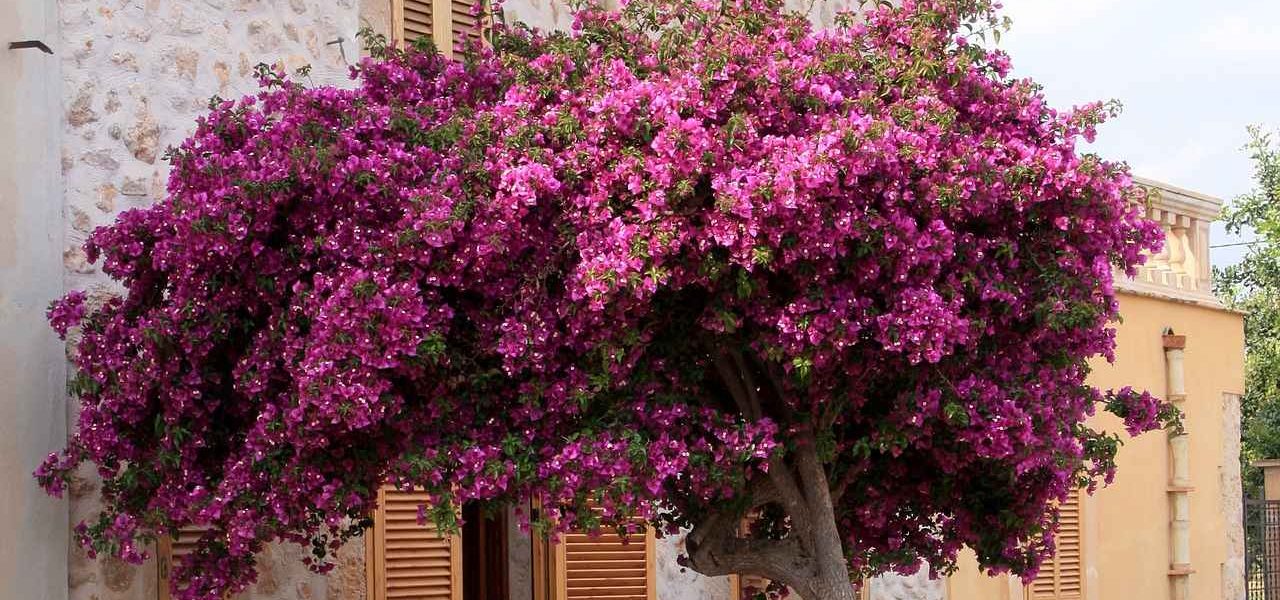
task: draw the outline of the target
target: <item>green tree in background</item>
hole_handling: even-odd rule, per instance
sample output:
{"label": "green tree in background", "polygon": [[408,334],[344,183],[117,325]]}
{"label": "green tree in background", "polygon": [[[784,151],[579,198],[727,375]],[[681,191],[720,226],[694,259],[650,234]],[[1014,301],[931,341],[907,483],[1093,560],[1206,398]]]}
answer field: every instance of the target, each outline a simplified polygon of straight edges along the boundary
{"label": "green tree in background", "polygon": [[1256,460],[1280,457],[1280,146],[1271,133],[1256,127],[1250,129],[1251,140],[1247,147],[1255,164],[1254,190],[1236,199],[1223,215],[1226,227],[1231,234],[1252,234],[1256,238],[1243,260],[1236,264],[1215,270],[1216,291],[1231,307],[1245,312],[1246,354],[1246,391],[1242,401],[1242,453],[1246,495],[1261,496],[1262,477],[1260,471],[1250,466]]}

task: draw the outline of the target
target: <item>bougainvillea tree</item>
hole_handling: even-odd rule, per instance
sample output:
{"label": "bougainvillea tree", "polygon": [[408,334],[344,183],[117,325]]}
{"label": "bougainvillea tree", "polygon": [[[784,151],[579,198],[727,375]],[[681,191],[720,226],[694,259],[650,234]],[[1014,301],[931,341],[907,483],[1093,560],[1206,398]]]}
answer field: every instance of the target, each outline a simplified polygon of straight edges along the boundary
{"label": "bougainvillea tree", "polygon": [[365,528],[380,484],[424,488],[434,499],[422,516],[452,528],[461,503],[539,502],[533,530],[552,535],[568,528],[633,527],[638,517],[687,540],[684,564],[704,574],[750,573],[790,586],[806,599],[851,599],[851,579],[890,570],[949,569],[964,545],[990,569],[1030,574],[1052,549],[1053,501],[1112,476],[1118,437],[1083,424],[1099,405],[1122,416],[1131,434],[1176,422],[1176,414],[1144,392],[1104,392],[1086,384],[1088,358],[1113,352],[1113,268],[1131,269],[1160,237],[1136,206],[1146,199],[1122,167],[1076,151],[1110,110],[1100,103],[1061,113],[1049,107],[1033,82],[1010,78],[1008,56],[969,41],[998,23],[987,0],[922,0],[872,8],[820,30],[772,0],[634,1],[615,12],[583,6],[570,33],[494,27],[489,44],[449,61],[424,44],[403,50],[374,41],[351,89],[309,88],[265,69],[260,94],[215,103],[172,157],[167,198],[94,233],[86,249],[124,289],[107,300],[73,292],[50,309],[55,328],[76,331],[74,391],[82,405],[76,434],[36,475],[56,495],[78,466],[90,462],[104,481],[102,514],[77,528],[78,539],[92,550],[141,561],[146,540],[192,525],[209,531],[174,575],[181,598],[208,598],[253,582],[255,554],[275,540],[309,545],[313,569],[328,569],[335,549]]}

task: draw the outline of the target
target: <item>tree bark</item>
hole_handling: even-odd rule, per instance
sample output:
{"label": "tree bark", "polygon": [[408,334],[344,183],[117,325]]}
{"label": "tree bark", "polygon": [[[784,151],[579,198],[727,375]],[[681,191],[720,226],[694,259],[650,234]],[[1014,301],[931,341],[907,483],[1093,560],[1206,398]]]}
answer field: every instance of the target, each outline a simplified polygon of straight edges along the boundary
{"label": "tree bark", "polygon": [[718,374],[744,417],[755,420],[767,414],[785,426],[790,420],[796,432],[796,451],[788,457],[777,455],[770,459],[767,474],[754,480],[744,492],[751,500],[751,510],[768,504],[780,507],[788,516],[789,530],[783,539],[757,539],[742,536],[740,507],[713,511],[694,527],[686,539],[687,566],[706,576],[737,574],[758,575],[789,587],[805,600],[856,600],[835,515],[835,504],[843,488],[833,491],[825,469],[818,456],[813,421],[797,423],[782,397],[783,385],[768,368],[734,350],[714,352],[711,357]]}
{"label": "tree bark", "polygon": [[817,456],[815,438],[807,430],[800,440],[797,450],[797,464],[803,491],[807,496],[812,532],[812,543],[817,572],[810,595],[801,594],[807,600],[855,600],[851,579],[841,537],[836,522],[832,495],[824,468]]}
{"label": "tree bark", "polygon": [[817,457],[811,436],[806,435],[798,445],[794,466],[781,459],[772,460],[769,477],[761,477],[746,490],[753,508],[770,504],[781,506],[790,519],[792,526],[787,536],[779,540],[742,537],[741,515],[731,509],[712,513],[695,526],[686,539],[687,566],[706,576],[737,574],[758,575],[789,587],[805,600],[856,600],[836,520],[833,499],[825,471]]}
{"label": "tree bark", "polygon": [[[812,449],[802,448],[798,450],[797,469],[778,474],[773,468],[770,477],[751,487],[753,506],[775,504],[782,505],[794,522],[797,515],[791,511],[803,512],[802,521],[808,525],[804,528],[792,528],[787,537],[780,540],[746,538],[741,536],[740,515],[730,512],[715,512],[696,525],[686,538],[687,566],[706,576],[738,574],[758,575],[789,587],[805,600],[856,600],[834,514],[834,509],[824,472]],[[800,506],[781,501],[773,485],[779,479],[796,479],[805,500]]]}
{"label": "tree bark", "polygon": [[837,583],[830,579],[824,578],[823,580],[813,582],[812,590],[804,592],[796,592],[805,600],[857,600],[851,582]]}

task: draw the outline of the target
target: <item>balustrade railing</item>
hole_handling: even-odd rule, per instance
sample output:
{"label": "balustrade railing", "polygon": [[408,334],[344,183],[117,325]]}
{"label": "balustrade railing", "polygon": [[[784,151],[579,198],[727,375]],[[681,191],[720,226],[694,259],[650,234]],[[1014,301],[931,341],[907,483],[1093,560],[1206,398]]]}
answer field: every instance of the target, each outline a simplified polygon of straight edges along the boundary
{"label": "balustrade railing", "polygon": [[1165,243],[1161,251],[1150,256],[1133,279],[1118,274],[1117,288],[1133,292],[1218,306],[1220,302],[1212,295],[1211,266],[1209,260],[1210,224],[1219,214],[1222,202],[1215,198],[1159,182],[1139,178],[1136,182],[1153,190],[1147,211],[1148,217],[1161,224],[1165,235]]}

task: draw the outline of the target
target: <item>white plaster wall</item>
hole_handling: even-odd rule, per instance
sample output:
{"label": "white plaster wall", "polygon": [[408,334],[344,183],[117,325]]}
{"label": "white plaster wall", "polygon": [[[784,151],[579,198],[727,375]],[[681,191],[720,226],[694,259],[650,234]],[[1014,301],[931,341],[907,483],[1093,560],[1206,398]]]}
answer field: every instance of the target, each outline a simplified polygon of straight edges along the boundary
{"label": "white plaster wall", "polygon": [[0,600],[62,600],[66,598],[67,502],[54,500],[40,491],[31,474],[48,453],[62,448],[66,432],[64,347],[43,319],[46,305],[64,291],[59,257],[62,240],[62,208],[58,167],[60,68],[58,59],[34,49],[8,49],[8,41],[39,39],[58,50],[55,8],[45,0],[7,0],[0,3],[0,295],[0,533]]}
{"label": "white plaster wall", "polygon": [[[509,0],[503,4],[503,15],[507,23],[522,23],[544,30],[568,30],[572,24],[572,17],[571,10],[563,0]],[[606,6],[616,2],[616,0],[606,0]]]}
{"label": "white plaster wall", "polygon": [[676,558],[685,553],[684,542],[686,532],[682,532],[678,535],[658,539],[655,548],[655,559],[657,594],[658,600],[731,600],[730,577],[707,577],[679,565]]}
{"label": "white plaster wall", "polygon": [[[567,4],[562,0],[507,0],[503,6],[505,20],[510,23],[519,22],[546,30],[558,29],[567,30],[572,24],[572,14]],[[833,25],[838,13],[855,9],[859,6],[859,0],[786,0],[786,8],[807,14],[814,23],[823,26]],[[605,6],[617,6],[617,0],[602,0]]]}
{"label": "white plaster wall", "polygon": [[923,568],[915,574],[910,576],[891,574],[876,577],[871,581],[869,589],[871,600],[944,600],[946,593],[944,579],[929,579],[928,568]]}
{"label": "white plaster wall", "polygon": [[785,0],[785,5],[788,9],[806,14],[814,24],[824,27],[834,25],[835,19],[839,13],[855,10],[863,3],[859,0]]}

